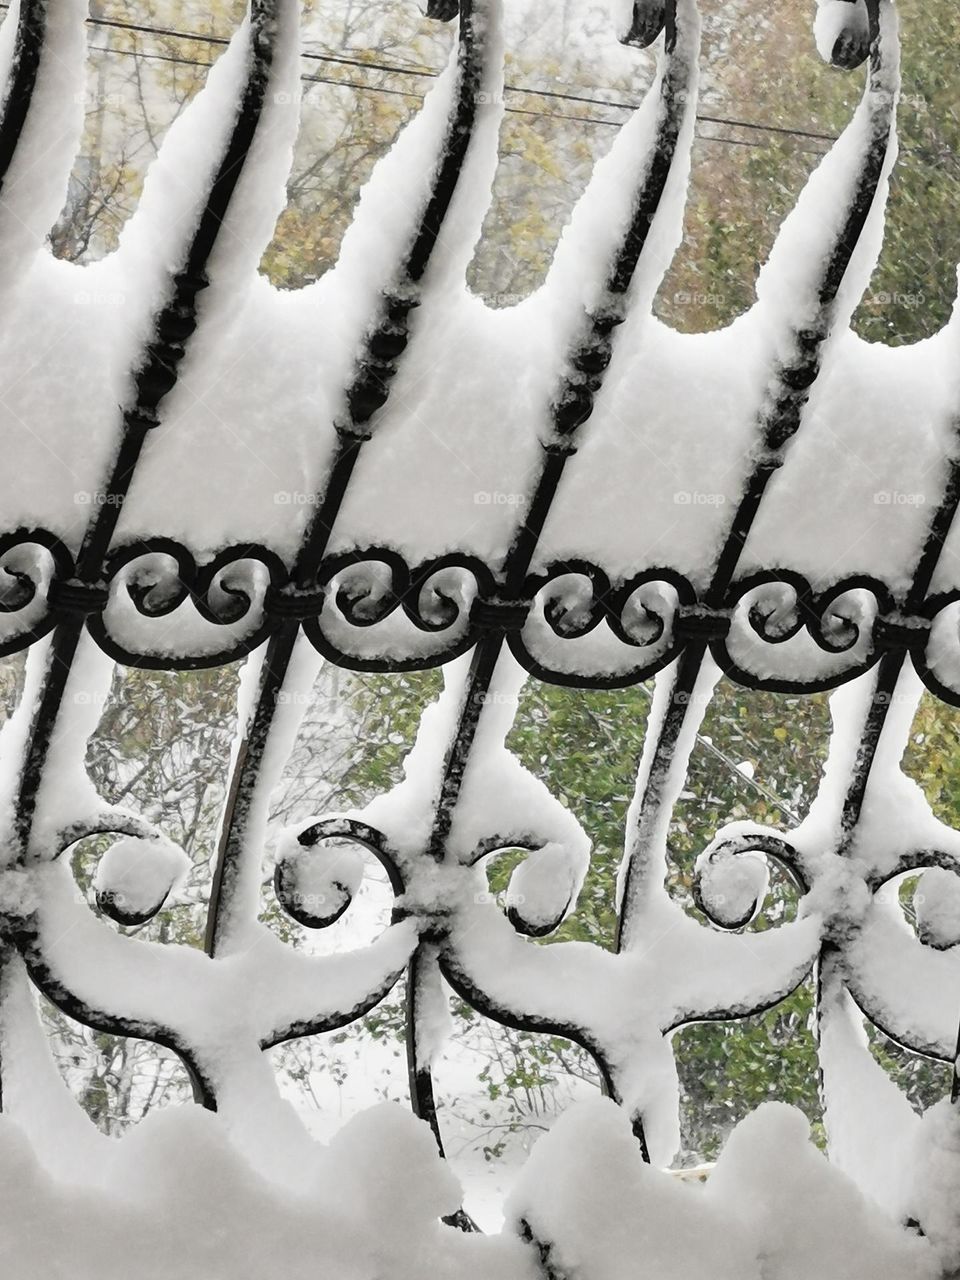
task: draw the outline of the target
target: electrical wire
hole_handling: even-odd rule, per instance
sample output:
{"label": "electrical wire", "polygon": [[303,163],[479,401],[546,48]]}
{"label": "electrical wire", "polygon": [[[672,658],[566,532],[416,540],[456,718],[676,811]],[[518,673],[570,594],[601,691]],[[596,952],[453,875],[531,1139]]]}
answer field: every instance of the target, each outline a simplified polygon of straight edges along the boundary
{"label": "electrical wire", "polygon": [[[410,91],[381,86],[372,86],[353,81],[304,73],[300,78],[304,83],[325,85],[409,99],[419,103],[423,101],[422,95]],[[505,106],[505,111],[509,114],[620,129],[621,122],[596,117],[555,112],[544,112],[526,108]],[[138,50],[124,50],[101,46],[90,46],[91,52],[133,57],[208,70],[214,63],[201,60],[177,57],[170,55],[146,53]],[[753,140],[714,136],[697,133],[699,141],[747,147],[762,147],[764,143]],[[816,154],[822,154],[819,149],[814,149]]]}
{"label": "electrical wire", "polygon": [[[172,39],[223,47],[230,43],[228,38],[210,33],[190,32],[171,27],[159,27],[118,19],[89,16],[86,21],[93,26],[159,38]],[[702,113],[698,113],[697,120],[702,123],[829,144],[836,141],[836,135],[788,126],[741,120],[731,117]],[[309,61],[350,67],[393,75],[434,78],[439,74],[436,70],[416,65],[354,58],[328,53],[304,52],[303,57]],[[610,101],[588,95],[507,83],[505,90],[511,93],[628,112],[635,110],[638,103],[626,101]],[[422,101],[422,95],[412,91],[306,74],[302,78],[305,82],[327,84],[367,92]],[[505,106],[508,113],[619,129],[621,122],[593,116],[584,116]],[[91,46],[91,51],[137,57],[162,62],[208,68],[211,62],[131,49],[116,49],[104,46]],[[700,134],[701,141],[743,146],[762,145],[742,139]],[[9,4],[0,4],[0,11],[9,8]]]}

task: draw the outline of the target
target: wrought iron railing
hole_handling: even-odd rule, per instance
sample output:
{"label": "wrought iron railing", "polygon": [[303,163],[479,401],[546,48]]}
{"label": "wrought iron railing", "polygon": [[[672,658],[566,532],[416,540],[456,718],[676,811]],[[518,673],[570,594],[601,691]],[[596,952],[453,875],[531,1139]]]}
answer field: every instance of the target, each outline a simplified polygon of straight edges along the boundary
{"label": "wrought iron railing", "polygon": [[[684,345],[652,350],[645,323],[678,234],[695,113],[699,26],[694,0],[636,1],[629,40],[644,45],[665,33],[659,77],[609,159],[619,178],[588,202],[541,293],[523,305],[530,320],[524,421],[499,422],[511,399],[491,393],[489,436],[456,433],[458,396],[475,396],[519,334],[491,312],[461,339],[452,305],[484,210],[476,192],[495,159],[500,67],[488,0],[460,0],[458,45],[451,67],[368,198],[384,215],[372,282],[348,239],[340,267],[354,310],[320,300],[315,320],[341,326],[342,356],[324,355],[324,387],[296,387],[275,418],[261,404],[235,427],[281,436],[292,404],[313,450],[311,500],[282,509],[283,528],[231,506],[230,480],[208,475],[212,504],[223,510],[224,540],[142,498],[180,483],[195,446],[178,392],[230,332],[232,300],[254,335],[248,291],[270,219],[255,198],[295,121],[295,10],[288,0],[252,0],[249,21],[224,59],[220,107],[209,109],[196,189],[183,196],[152,259],[156,287],[131,297],[123,342],[133,374],[113,428],[99,427],[83,474],[95,476],[86,505],[55,509],[55,497],[0,537],[3,577],[0,653],[32,649],[24,701],[4,742],[9,789],[2,888],[5,999],[27,975],[64,1012],[93,1028],[168,1045],[186,1065],[203,1106],[229,1109],[265,1078],[264,1050],[283,1041],[343,1026],[375,1007],[405,972],[412,1105],[441,1141],[431,1070],[434,1008],[443,980],[474,1009],[506,1026],[567,1037],[593,1055],[608,1094],[628,1110],[644,1154],[662,1160],[675,1147],[677,1090],[670,1035],[689,1022],[744,1018],[781,1002],[815,970],[826,1124],[847,1106],[849,1052],[870,1057],[850,1025],[852,1005],[906,1050],[953,1064],[960,999],[955,936],[932,913],[916,938],[882,887],[920,869],[958,870],[960,838],[927,815],[910,830],[890,820],[888,788],[922,683],[945,703],[960,704],[956,619],[960,590],[944,566],[960,495],[955,406],[945,390],[933,507],[885,509],[904,554],[874,548],[837,576],[835,547],[789,558],[794,449],[825,413],[838,377],[864,377],[843,336],[870,273],[894,148],[899,55],[891,0],[857,5],[833,52],[839,66],[867,65],[863,102],[791,217],[762,279],[749,356],[701,374],[740,434],[698,444],[728,475],[723,503],[682,508],[690,523],[675,552],[632,531],[644,491],[601,520],[611,423],[651,443],[650,361],[660,361],[683,415]],[[99,652],[124,665],[177,670],[220,666],[254,654],[255,680],[232,770],[207,921],[206,952],[148,944],[119,932],[75,899],[66,854],[84,836],[111,832],[165,853],[164,838],[147,821],[71,790],[98,705],[75,694],[105,676]],[[349,671],[407,671],[447,665],[446,689],[413,753],[407,782],[360,813],[304,821],[275,868],[276,898],[297,922],[323,928],[346,910],[355,887],[323,872],[323,847],[346,838],[383,863],[396,896],[393,924],[371,947],[344,957],[316,957],[282,946],[258,919],[268,798],[296,729],[296,693],[313,679],[312,650]],[[736,824],[721,831],[698,859],[697,921],[665,892],[667,831],[698,727],[720,673],[749,689],[802,693],[851,686],[812,816],[794,833]],[[615,949],[570,942],[539,946],[573,907],[589,851],[579,824],[505,752],[520,669],[571,689],[620,688],[657,676],[654,706],[627,827]],[[82,62],[77,0],[22,0],[0,135],[2,194],[9,353],[33,251],[22,230],[43,236],[52,221],[52,192],[28,180],[29,152],[58,109],[64,61]],[[779,863],[802,894],[797,919],[745,936],[765,894],[762,861]],[[443,362],[436,467],[409,422],[417,417],[416,365]],[[483,859],[504,848],[526,849],[506,915],[484,894]],[[162,909],[133,911],[105,888],[101,912],[128,926]],[[466,507],[477,474],[518,501]],[[38,412],[70,423],[71,389]],[[118,269],[138,269],[129,242],[118,250]],[[4,1058],[18,1031],[0,1016]],[[301,325],[286,301],[278,325]],[[618,456],[637,482],[645,464]],[[935,873],[925,892],[950,893]]]}

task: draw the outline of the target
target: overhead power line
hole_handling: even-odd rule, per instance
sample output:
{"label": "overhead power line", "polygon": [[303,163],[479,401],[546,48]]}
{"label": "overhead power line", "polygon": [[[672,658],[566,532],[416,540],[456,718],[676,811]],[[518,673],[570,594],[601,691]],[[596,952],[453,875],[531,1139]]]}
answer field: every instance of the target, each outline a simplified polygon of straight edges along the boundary
{"label": "overhead power line", "polygon": [[[121,19],[89,16],[86,21],[93,26],[148,36],[225,47],[229,42],[229,38],[209,33],[183,31],[172,27],[154,26]],[[436,78],[439,72],[421,65],[350,57],[332,53],[304,52],[303,57],[312,62],[418,78]],[[835,135],[789,126],[752,121],[699,112],[696,119],[700,123],[829,144],[837,140]],[[507,83],[504,87],[507,92],[618,111],[633,112],[639,104],[631,101],[611,101],[590,95]],[[326,84],[366,92],[422,100],[423,95],[414,91],[306,73],[302,76],[303,82]],[[506,105],[505,110],[511,114],[619,129],[621,122],[600,117],[567,114]],[[213,65],[210,61],[149,52],[137,49],[118,49],[92,45],[92,51],[130,56],[205,69]],[[744,146],[763,145],[740,138],[699,134],[702,141]],[[8,8],[8,4],[0,4],[0,10]]]}
{"label": "overhead power line", "polygon": [[[306,84],[321,84],[363,92],[400,97],[418,102],[423,102],[423,95],[409,90],[402,90],[385,86],[369,85],[350,80],[304,73],[300,78]],[[620,129],[622,122],[592,116],[568,114],[561,112],[547,112],[515,106],[505,106],[506,113],[543,119],[592,125]],[[134,57],[176,65],[187,66],[208,70],[215,63],[197,59],[185,58],[130,49],[116,49],[104,46],[91,46],[91,51],[113,55]],[[753,140],[698,134],[698,140],[737,146],[759,147],[764,144]],[[707,117],[697,117],[711,122]]]}
{"label": "overhead power line", "polygon": [[[304,52],[302,56],[309,60],[348,66],[394,74],[430,78],[436,78],[439,73],[434,69],[415,64],[348,57],[331,53]],[[158,27],[134,23],[125,20],[90,18],[91,24],[137,33],[210,44],[222,47],[229,43],[229,38],[212,34],[184,32],[174,28]],[[836,141],[836,135],[792,127],[698,113],[697,119],[703,122],[765,132],[782,134],[831,143]],[[611,101],[587,95],[520,85],[505,84],[505,91],[627,111],[634,111],[640,103],[627,101]]]}

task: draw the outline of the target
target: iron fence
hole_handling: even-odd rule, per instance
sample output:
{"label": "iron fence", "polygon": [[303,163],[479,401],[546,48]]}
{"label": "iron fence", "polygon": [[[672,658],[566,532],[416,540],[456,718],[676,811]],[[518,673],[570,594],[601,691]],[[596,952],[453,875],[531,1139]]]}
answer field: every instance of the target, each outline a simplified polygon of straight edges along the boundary
{"label": "iron fence", "polygon": [[[471,163],[483,98],[498,61],[483,0],[461,0],[452,88],[410,231],[371,314],[335,420],[316,424],[328,458],[293,553],[258,540],[208,550],[163,534],[129,536],[121,519],[193,344],[203,329],[212,265],[268,105],[276,98],[275,49],[290,33],[292,5],[253,0],[242,44],[245,83],[196,217],[134,366],[133,388],[81,528],[11,527],[0,539],[3,585],[0,654],[35,649],[37,665],[20,713],[4,880],[3,973],[8,993],[25,972],[61,1010],[92,1028],[167,1045],[184,1062],[201,1104],[215,1110],[273,1044],[343,1026],[377,1006],[405,972],[411,1104],[441,1140],[431,1067],[433,1008],[442,979],[473,1009],[508,1027],[566,1037],[594,1058],[608,1094],[627,1108],[645,1154],[652,1129],[670,1134],[672,1033],[690,1022],[746,1018],[781,1002],[815,970],[826,1109],[844,1105],[844,1080],[832,1081],[829,1045],[842,1039],[850,997],[874,1026],[909,1051],[954,1064],[957,1004],[939,960],[957,940],[930,927],[920,939],[883,921],[878,891],[912,871],[958,868],[958,839],[883,842],[875,822],[862,823],[878,756],[909,731],[910,669],[943,702],[960,705],[950,654],[960,589],[936,586],[960,496],[960,463],[954,435],[909,576],[854,571],[836,579],[765,558],[754,532],[819,387],[836,332],[846,327],[860,276],[851,268],[880,209],[896,143],[897,43],[890,0],[870,0],[867,43],[852,18],[833,55],[848,70],[867,62],[863,106],[836,150],[844,151],[794,292],[783,301],[763,376],[756,383],[739,489],[719,512],[708,571],[657,558],[625,532],[619,568],[587,554],[549,558],[551,520],[577,528],[563,489],[577,473],[629,317],[649,306],[663,272],[660,230],[685,182],[696,102],[698,22],[693,0],[637,0],[628,40],[643,46],[664,35],[661,69],[646,106],[651,127],[633,176],[629,218],[606,246],[589,305],[570,317],[538,424],[533,462],[493,555],[465,543],[414,562],[396,541],[357,542],[343,510],[358,493],[372,500],[363,464],[436,297],[425,284]],[[232,769],[207,920],[206,948],[166,971],[156,950],[94,918],[71,894],[66,854],[95,832],[155,840],[150,823],[114,809],[73,817],[50,804],[58,786],[90,645],[126,666],[179,670],[223,666],[259,651],[255,688]],[[418,749],[426,786],[414,816],[400,804],[305,824],[275,869],[276,898],[295,920],[313,928],[331,924],[350,905],[351,886],[336,885],[334,910],[302,893],[303,868],[331,840],[365,847],[385,867],[396,897],[393,930],[347,962],[292,953],[272,959],[270,988],[257,984],[249,947],[262,875],[264,815],[289,725],[284,698],[301,678],[297,657],[305,638],[326,660],[352,671],[402,672],[462,662],[448,682],[438,731]],[[505,754],[512,658],[536,679],[577,689],[614,689],[657,677],[655,702],[628,823],[614,949],[570,942],[541,947],[574,904],[579,854],[558,805],[497,813],[491,797]],[[698,860],[697,921],[671,902],[664,886],[667,829],[718,672],[748,689],[805,694],[850,685],[855,692],[815,839],[739,823],[719,833]],[[50,21],[83,21],[54,0],[22,0],[0,135],[0,181],[16,186],[38,101],[51,101]],[[772,858],[800,888],[798,918],[740,942],[763,902],[765,881],[743,871],[747,854]],[[527,849],[537,892],[507,909],[476,900],[484,859],[504,849]],[[100,910],[123,925],[140,924],[164,905],[132,912],[104,893]],[[473,356],[458,349],[447,376],[455,383]],[[429,16],[448,22],[454,7],[436,2]]]}

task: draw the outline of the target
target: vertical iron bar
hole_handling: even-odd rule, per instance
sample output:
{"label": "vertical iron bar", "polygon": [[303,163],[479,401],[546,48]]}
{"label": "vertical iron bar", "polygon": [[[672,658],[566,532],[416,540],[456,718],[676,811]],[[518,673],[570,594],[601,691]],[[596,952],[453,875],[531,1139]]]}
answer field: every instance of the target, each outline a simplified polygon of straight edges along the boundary
{"label": "vertical iron bar", "polygon": [[[27,745],[16,786],[14,835],[17,861],[24,862],[38,851],[31,850],[39,793],[46,780],[48,758],[71,670],[89,613],[103,607],[108,591],[101,581],[105,559],[149,429],[158,424],[159,405],[176,383],[185,348],[197,324],[197,294],[207,284],[205,272],[259,123],[272,57],[275,0],[251,0],[251,31],[247,80],[225,152],[220,162],[183,268],[173,279],[173,293],[158,312],[143,367],[137,375],[134,404],[123,412],[121,440],[104,486],[107,501],[97,502],[84,530],[72,582],[50,586],[50,604],[62,617],[53,630],[44,678],[27,735]],[[32,89],[36,72],[34,58],[21,55],[14,90],[32,66],[27,88]],[[7,104],[21,118],[27,109],[22,99]],[[9,161],[12,150],[2,157],[4,129],[0,129],[0,158]],[[36,7],[27,1],[26,13],[36,15]],[[3,947],[16,945],[16,940],[4,939]],[[17,139],[22,131],[22,117],[16,129]]]}
{"label": "vertical iron bar", "polygon": [[[820,371],[822,346],[833,330],[837,295],[874,204],[892,136],[892,107],[889,114],[880,114],[864,160],[848,215],[826,264],[819,291],[819,311],[814,324],[806,330],[794,330],[795,362],[776,370],[773,404],[760,418],[761,455],[750,474],[714,568],[703,602],[710,609],[723,609],[744,548],[771,479],[784,461],[784,450],[801,425],[804,408]],[[634,942],[642,888],[647,878],[654,837],[662,822],[664,807],[668,802],[666,785],[679,741],[689,721],[700,714],[692,695],[708,652],[708,642],[691,640],[684,649],[673,672],[669,705],[658,727],[649,770],[644,781],[638,771],[639,807],[632,831],[628,832],[626,862],[615,944],[617,953],[630,948]],[[883,69],[878,0],[869,0],[871,46],[868,94],[877,86]],[[642,1131],[642,1117],[636,1116],[633,1124]]]}
{"label": "vertical iron bar", "polygon": [[[368,337],[346,397],[347,418],[337,425],[337,440],[330,475],[296,555],[292,573],[293,592],[286,593],[289,601],[315,590],[317,576],[361,452],[377,425],[369,420],[387,402],[396,368],[390,363],[378,363],[373,351],[377,338],[393,324],[406,328],[409,312],[416,304],[412,291],[426,272],[459,181],[473,135],[484,47],[473,0],[460,0],[457,66],[459,79],[453,111],[447,127],[439,166],[412,243],[403,260],[393,290],[385,295],[382,313]],[[278,696],[287,677],[301,627],[295,608],[289,613],[284,609],[278,629],[268,641],[259,675],[254,708],[234,768],[221,827],[205,932],[205,949],[213,957],[226,945],[235,893],[241,875],[248,818],[259,787],[263,761],[274,720]],[[308,600],[307,614],[316,611],[316,600]]]}
{"label": "vertical iron bar", "polygon": [[[533,558],[569,459],[577,452],[579,436],[592,414],[608,362],[604,361],[600,372],[585,380],[577,365],[586,353],[610,350],[615,328],[623,321],[625,298],[634,277],[665,190],[677,148],[686,102],[682,86],[674,84],[669,61],[661,84],[661,117],[651,162],[638,190],[631,219],[611,262],[601,295],[603,302],[587,318],[586,332],[566,357],[552,409],[551,434],[544,443],[538,475],[533,484],[528,517],[519,524],[503,564],[504,599],[511,603],[522,599]],[[443,861],[475,738],[506,638],[504,630],[493,628],[482,635],[473,651],[454,728],[444,754],[426,855],[438,862]],[[430,1124],[440,1152],[444,1150],[437,1112],[431,1067],[421,1055],[416,1023],[416,1008],[407,1002],[407,1052],[412,1101],[415,1113]],[[427,976],[416,955],[407,973],[409,990],[430,980],[440,982],[439,967]],[[668,59],[676,47],[676,0],[668,0],[665,49]]]}

